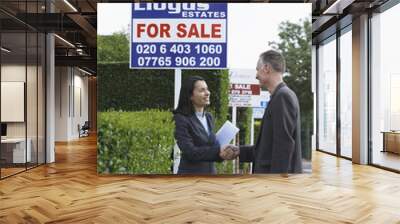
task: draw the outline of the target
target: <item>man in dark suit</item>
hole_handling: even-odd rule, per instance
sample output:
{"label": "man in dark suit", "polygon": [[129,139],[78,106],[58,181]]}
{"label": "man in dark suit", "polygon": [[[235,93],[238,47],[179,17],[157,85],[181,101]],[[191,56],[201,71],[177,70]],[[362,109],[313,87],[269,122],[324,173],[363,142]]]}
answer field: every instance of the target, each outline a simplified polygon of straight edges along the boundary
{"label": "man in dark suit", "polygon": [[285,71],[285,58],[278,52],[270,50],[261,54],[256,67],[257,73],[256,77],[259,81],[260,85],[268,90],[271,95],[268,106],[265,110],[256,144],[252,146],[241,146],[235,149],[239,157],[241,162],[253,162],[253,173],[302,173],[300,114],[298,99],[296,95],[283,81],[283,74]]}

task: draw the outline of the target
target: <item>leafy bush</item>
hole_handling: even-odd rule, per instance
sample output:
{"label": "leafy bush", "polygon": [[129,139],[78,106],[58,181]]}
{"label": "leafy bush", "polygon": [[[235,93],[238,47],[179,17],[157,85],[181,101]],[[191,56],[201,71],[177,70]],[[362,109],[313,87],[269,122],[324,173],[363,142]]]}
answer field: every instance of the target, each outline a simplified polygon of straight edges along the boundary
{"label": "leafy bush", "polygon": [[311,150],[312,146],[312,142],[313,124],[313,113],[306,113],[304,112],[301,116],[301,132],[302,158],[306,159],[307,160],[311,160],[312,158]]}
{"label": "leafy bush", "polygon": [[254,121],[254,140],[253,138],[254,144],[256,144],[259,133],[261,130],[260,131],[261,127],[261,124],[262,120],[260,119],[258,119]]}
{"label": "leafy bush", "polygon": [[126,174],[169,174],[172,163],[170,156],[171,150],[174,143],[173,133],[174,127],[171,113],[157,110],[149,110],[140,112],[98,112],[98,173]]}
{"label": "leafy bush", "polygon": [[252,112],[252,108],[250,107],[246,108],[238,108],[238,118],[237,125],[240,130],[239,135],[239,144],[242,145],[246,145],[250,144],[251,126]]}
{"label": "leafy bush", "polygon": [[[153,109],[172,110],[174,102],[174,69],[168,69],[155,70],[151,69],[130,69],[128,63],[98,63],[98,111],[107,111],[111,109],[129,111],[141,111],[147,109]],[[227,113],[228,109],[228,99],[229,77],[227,70],[188,70],[184,69],[182,72],[182,78],[184,79],[189,76],[197,75],[203,77],[206,81],[211,92],[210,100],[211,104],[209,109],[217,115]]]}
{"label": "leafy bush", "polygon": [[129,69],[129,65],[126,63],[108,63],[104,64],[98,64],[98,75],[97,79],[98,87],[98,111],[107,111],[111,109],[127,111],[142,111],[149,109],[171,110],[173,106],[174,96],[174,74],[173,70],[145,70]]}

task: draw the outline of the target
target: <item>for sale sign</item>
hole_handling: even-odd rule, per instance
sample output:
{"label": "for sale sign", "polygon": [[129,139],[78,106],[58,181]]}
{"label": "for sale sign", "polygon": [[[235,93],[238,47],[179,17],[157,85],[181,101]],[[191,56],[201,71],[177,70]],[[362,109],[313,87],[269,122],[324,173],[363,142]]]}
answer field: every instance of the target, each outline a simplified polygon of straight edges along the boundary
{"label": "for sale sign", "polygon": [[260,90],[261,92],[260,85],[256,84],[255,84],[230,84],[230,94],[233,95],[260,95]]}
{"label": "for sale sign", "polygon": [[261,89],[260,90],[260,85],[256,84],[243,84],[231,83],[229,93],[230,91],[229,98],[229,106],[244,107],[253,107],[254,103],[255,97],[260,95]]}
{"label": "for sale sign", "polygon": [[132,68],[198,68],[202,69],[221,68],[226,68],[227,61],[226,57],[227,41],[227,3],[132,3],[130,66]]}

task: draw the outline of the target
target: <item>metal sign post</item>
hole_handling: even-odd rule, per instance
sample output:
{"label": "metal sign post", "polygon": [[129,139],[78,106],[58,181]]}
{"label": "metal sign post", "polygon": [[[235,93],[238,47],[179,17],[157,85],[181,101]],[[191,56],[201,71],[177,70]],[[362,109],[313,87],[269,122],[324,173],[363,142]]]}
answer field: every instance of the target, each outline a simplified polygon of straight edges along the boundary
{"label": "metal sign post", "polygon": [[176,109],[178,105],[179,98],[181,86],[182,75],[181,74],[181,69],[175,69],[174,85],[174,109]]}
{"label": "metal sign post", "polygon": [[[250,140],[250,144],[253,145],[254,145],[254,115],[252,112],[251,125]],[[252,169],[253,163],[249,163],[249,174],[252,174]]]}
{"label": "metal sign post", "polygon": [[[237,108],[234,104],[234,106],[232,106],[232,123],[235,127],[236,126],[237,116]],[[233,165],[233,174],[237,174],[238,164],[238,159],[236,159],[232,161]],[[236,145],[236,138],[234,138],[233,141],[233,145]]]}

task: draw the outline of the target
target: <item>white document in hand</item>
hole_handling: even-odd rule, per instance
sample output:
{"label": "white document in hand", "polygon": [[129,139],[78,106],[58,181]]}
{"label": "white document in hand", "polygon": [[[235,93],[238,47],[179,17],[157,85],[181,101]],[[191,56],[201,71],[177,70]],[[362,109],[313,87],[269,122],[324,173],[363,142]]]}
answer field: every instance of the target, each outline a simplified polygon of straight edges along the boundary
{"label": "white document in hand", "polygon": [[217,141],[218,141],[221,146],[228,144],[231,142],[239,131],[239,128],[238,128],[231,123],[230,121],[226,121],[216,134]]}

